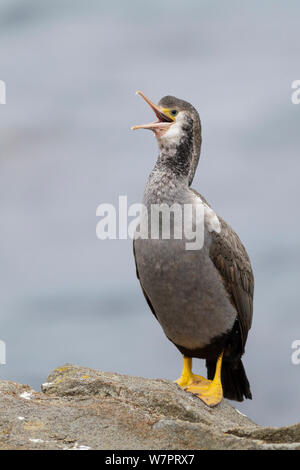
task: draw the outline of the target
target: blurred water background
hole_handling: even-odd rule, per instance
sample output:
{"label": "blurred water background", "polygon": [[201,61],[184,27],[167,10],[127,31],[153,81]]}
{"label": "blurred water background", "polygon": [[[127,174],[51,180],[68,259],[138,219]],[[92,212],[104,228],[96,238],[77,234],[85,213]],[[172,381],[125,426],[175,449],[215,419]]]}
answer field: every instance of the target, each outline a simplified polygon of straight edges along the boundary
{"label": "blurred water background", "polygon": [[[236,406],[258,423],[274,425],[292,424],[300,419],[300,367],[291,363],[291,341],[300,338],[299,302],[299,181],[300,107],[291,103],[291,82],[299,78],[300,4],[296,1],[191,1],[168,0],[151,2],[82,0],[0,0],[0,78],[7,84],[7,104],[0,107],[0,337],[7,344],[7,365],[0,367],[1,378],[27,383],[38,389],[52,369],[67,362],[128,374],[175,379],[180,374],[181,360],[179,353],[167,339],[145,303],[135,273],[131,240],[101,241],[96,238],[96,207],[102,202],[117,203],[119,195],[128,195],[128,203],[140,202],[145,183],[157,155],[156,143],[151,133],[130,131],[130,126],[152,119],[152,113],[134,92],[140,88],[155,101],[168,93],[190,101],[200,112],[203,128],[202,158],[193,184],[237,231],[250,254],[256,278],[255,313],[244,362],[252,385],[254,399]],[[199,360],[195,367],[205,370]]]}

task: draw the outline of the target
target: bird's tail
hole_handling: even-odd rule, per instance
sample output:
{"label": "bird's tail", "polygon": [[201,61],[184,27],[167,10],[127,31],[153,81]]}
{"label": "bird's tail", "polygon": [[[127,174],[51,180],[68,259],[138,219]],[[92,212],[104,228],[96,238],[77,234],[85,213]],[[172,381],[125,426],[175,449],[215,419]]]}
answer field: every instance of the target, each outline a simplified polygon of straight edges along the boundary
{"label": "bird's tail", "polygon": [[[224,360],[222,365],[221,374],[221,380],[223,388],[223,393],[225,398],[232,400],[239,401],[243,401],[244,397],[248,399],[252,399],[252,395],[251,393],[250,386],[241,358],[236,361],[228,361]],[[206,365],[208,373],[208,379],[212,380],[214,377],[216,365],[216,361],[206,361]]]}

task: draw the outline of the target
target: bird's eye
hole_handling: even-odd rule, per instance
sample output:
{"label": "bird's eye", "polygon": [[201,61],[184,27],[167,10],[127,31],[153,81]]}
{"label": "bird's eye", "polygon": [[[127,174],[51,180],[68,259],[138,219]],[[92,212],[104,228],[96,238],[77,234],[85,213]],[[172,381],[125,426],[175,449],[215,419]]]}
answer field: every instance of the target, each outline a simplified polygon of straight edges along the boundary
{"label": "bird's eye", "polygon": [[171,116],[176,116],[178,113],[178,111],[174,109],[169,112],[173,115]]}

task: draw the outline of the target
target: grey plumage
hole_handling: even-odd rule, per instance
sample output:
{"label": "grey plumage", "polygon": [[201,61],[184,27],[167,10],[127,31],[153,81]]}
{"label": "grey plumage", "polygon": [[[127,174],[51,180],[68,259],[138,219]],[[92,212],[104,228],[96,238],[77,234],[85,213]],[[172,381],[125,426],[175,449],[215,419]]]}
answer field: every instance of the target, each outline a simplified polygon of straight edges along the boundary
{"label": "grey plumage", "polygon": [[[221,230],[215,229],[209,219],[205,221],[204,232],[204,245],[201,250],[189,251],[185,249],[186,240],[138,239],[134,240],[134,250],[137,273],[143,292],[150,307],[169,339],[187,356],[207,358],[208,374],[212,375],[216,360],[221,351],[225,348],[224,359],[225,396],[239,400],[244,396],[251,398],[250,388],[240,360],[252,321],[254,280],[249,258],[243,245],[235,232],[221,217],[216,216]],[[201,195],[189,187],[192,181],[199,161],[202,138],[200,117],[194,107],[188,103],[168,95],[159,102],[159,106],[178,109],[181,114],[181,118],[171,132],[158,140],[159,154],[155,167],[150,175],[144,193],[143,202],[150,212],[151,204],[190,204],[195,205],[202,202],[210,218],[214,215],[209,205]]]}

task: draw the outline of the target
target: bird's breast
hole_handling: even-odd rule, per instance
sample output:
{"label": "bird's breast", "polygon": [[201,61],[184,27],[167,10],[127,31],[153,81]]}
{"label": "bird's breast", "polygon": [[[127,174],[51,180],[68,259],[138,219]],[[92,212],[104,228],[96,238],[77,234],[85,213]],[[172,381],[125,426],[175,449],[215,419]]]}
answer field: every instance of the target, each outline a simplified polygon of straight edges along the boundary
{"label": "bird's breast", "polygon": [[[203,347],[210,343],[211,339],[224,333],[232,328],[236,315],[235,309],[229,300],[220,276],[209,256],[209,241],[199,250],[186,250],[185,240],[137,239],[135,243],[136,262],[142,286],[150,300],[159,321],[168,338],[178,345],[191,349]],[[207,232],[207,239],[211,235]]]}

